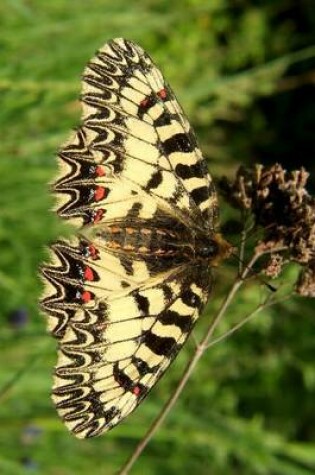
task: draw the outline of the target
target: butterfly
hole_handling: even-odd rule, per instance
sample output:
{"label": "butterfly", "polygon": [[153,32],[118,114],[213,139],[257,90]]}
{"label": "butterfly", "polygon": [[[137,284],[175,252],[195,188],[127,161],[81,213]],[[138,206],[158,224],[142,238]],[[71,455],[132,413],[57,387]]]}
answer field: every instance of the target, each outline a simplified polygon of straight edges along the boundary
{"label": "butterfly", "polygon": [[213,182],[192,130],[173,92],[149,56],[141,47],[125,39],[114,39],[105,44],[88,63],[83,73],[81,101],[83,110],[81,124],[59,151],[59,172],[53,188],[57,198],[57,213],[79,228],[77,235],[72,240],[59,240],[52,245],[50,262],[41,268],[45,289],[40,305],[48,317],[48,329],[58,342],[58,359],[55,370],[52,397],[59,414],[69,430],[79,438],[97,436],[115,426],[138,406],[178,354],[208,300],[212,285],[211,268],[230,252],[230,246],[218,233],[218,202]]}

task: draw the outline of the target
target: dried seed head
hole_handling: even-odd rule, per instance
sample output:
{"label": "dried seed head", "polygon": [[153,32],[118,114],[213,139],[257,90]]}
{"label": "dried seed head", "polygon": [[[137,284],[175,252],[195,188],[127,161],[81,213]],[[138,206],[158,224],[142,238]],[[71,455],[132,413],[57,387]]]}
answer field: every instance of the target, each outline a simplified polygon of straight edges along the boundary
{"label": "dried seed head", "polygon": [[299,295],[309,297],[315,297],[315,263],[313,260],[312,265],[311,265],[304,268],[301,272],[298,279],[296,286],[296,291]]}
{"label": "dried seed head", "polygon": [[283,256],[278,253],[274,253],[276,254],[271,254],[263,270],[264,273],[267,277],[274,278],[278,277],[282,270],[284,262],[284,260]]}
{"label": "dried seed head", "polygon": [[[262,239],[255,251],[261,251],[282,247],[286,249],[286,261],[290,260],[308,266],[299,285],[306,286],[306,277],[309,283],[310,276],[315,274],[310,270],[309,263],[315,261],[315,199],[307,192],[306,187],[309,174],[304,168],[290,172],[283,169],[281,165],[277,164],[268,167],[258,164],[251,168],[240,167],[233,182],[224,177],[219,183],[219,187],[228,202],[236,208],[252,214],[256,228],[262,229],[263,235]],[[264,269],[267,275],[274,276],[281,271],[282,265],[279,258],[274,255]]]}

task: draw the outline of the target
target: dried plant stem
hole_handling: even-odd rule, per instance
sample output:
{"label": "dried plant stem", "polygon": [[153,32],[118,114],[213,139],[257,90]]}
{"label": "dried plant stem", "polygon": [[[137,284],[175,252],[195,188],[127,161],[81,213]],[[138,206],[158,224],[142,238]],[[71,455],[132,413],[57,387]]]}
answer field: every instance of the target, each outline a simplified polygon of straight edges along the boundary
{"label": "dried plant stem", "polygon": [[174,392],[164,406],[141,441],[140,441],[135,450],[125,464],[120,470],[117,475],[127,475],[132,467],[139,457],[155,433],[162,424],[168,414],[176,402],[184,388],[199,360],[209,346],[210,339],[225,313],[237,292],[242,285],[245,279],[255,263],[263,253],[256,253],[249,262],[243,269],[242,273],[235,280],[231,288],[223,302],[216,316],[209,326],[204,336],[198,344],[192,357],[185,369],[182,377]]}
{"label": "dried plant stem", "polygon": [[225,332],[221,335],[216,338],[212,339],[211,340],[207,345],[207,349],[222,341],[227,338],[233,334],[247,323],[261,311],[266,306],[263,304],[259,304],[256,308],[240,321],[227,331]]}
{"label": "dried plant stem", "polygon": [[244,228],[241,233],[241,238],[239,256],[239,274],[241,274],[243,267],[244,256],[246,239],[247,232],[245,228]]}
{"label": "dried plant stem", "polygon": [[259,313],[264,309],[284,301],[292,297],[292,293],[288,294],[276,300],[266,301],[260,304],[251,312],[239,322],[233,326],[227,331],[222,334],[216,338],[212,339],[207,345],[207,349],[222,341],[232,335],[247,323],[251,320]]}
{"label": "dried plant stem", "polygon": [[240,276],[243,270],[244,263],[245,247],[248,233],[251,231],[252,227],[247,227],[246,224],[247,219],[246,218],[245,212],[244,211],[243,216],[244,227],[241,233],[241,237],[239,251],[239,272]]}

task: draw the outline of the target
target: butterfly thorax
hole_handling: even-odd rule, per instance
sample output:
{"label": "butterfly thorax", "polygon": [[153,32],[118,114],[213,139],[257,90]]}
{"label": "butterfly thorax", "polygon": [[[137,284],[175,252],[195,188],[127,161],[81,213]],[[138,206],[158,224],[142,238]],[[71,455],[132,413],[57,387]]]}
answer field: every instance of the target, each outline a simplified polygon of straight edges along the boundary
{"label": "butterfly thorax", "polygon": [[208,236],[197,237],[195,248],[195,254],[197,258],[202,258],[211,260],[211,266],[217,266],[220,261],[230,256],[233,248],[232,248],[231,244],[224,239],[223,238],[220,233],[214,232]]}

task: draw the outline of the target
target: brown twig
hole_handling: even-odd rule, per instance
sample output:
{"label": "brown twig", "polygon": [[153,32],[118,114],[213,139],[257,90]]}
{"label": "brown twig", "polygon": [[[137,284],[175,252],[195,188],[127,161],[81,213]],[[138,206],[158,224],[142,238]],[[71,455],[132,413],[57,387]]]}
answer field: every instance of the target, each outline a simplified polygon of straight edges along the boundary
{"label": "brown twig", "polygon": [[240,246],[239,249],[239,272],[240,276],[243,270],[244,263],[245,247],[247,236],[247,235],[250,230],[250,228],[247,228],[246,225],[246,219],[243,219],[244,225],[244,226],[241,232]]}
{"label": "brown twig", "polygon": [[243,319],[221,335],[216,338],[212,339],[208,344],[207,349],[219,343],[233,334],[251,320],[259,313],[263,310],[273,305],[275,305],[288,299],[292,297],[291,293],[276,300],[269,301],[269,300],[259,304],[256,308],[245,317]]}

